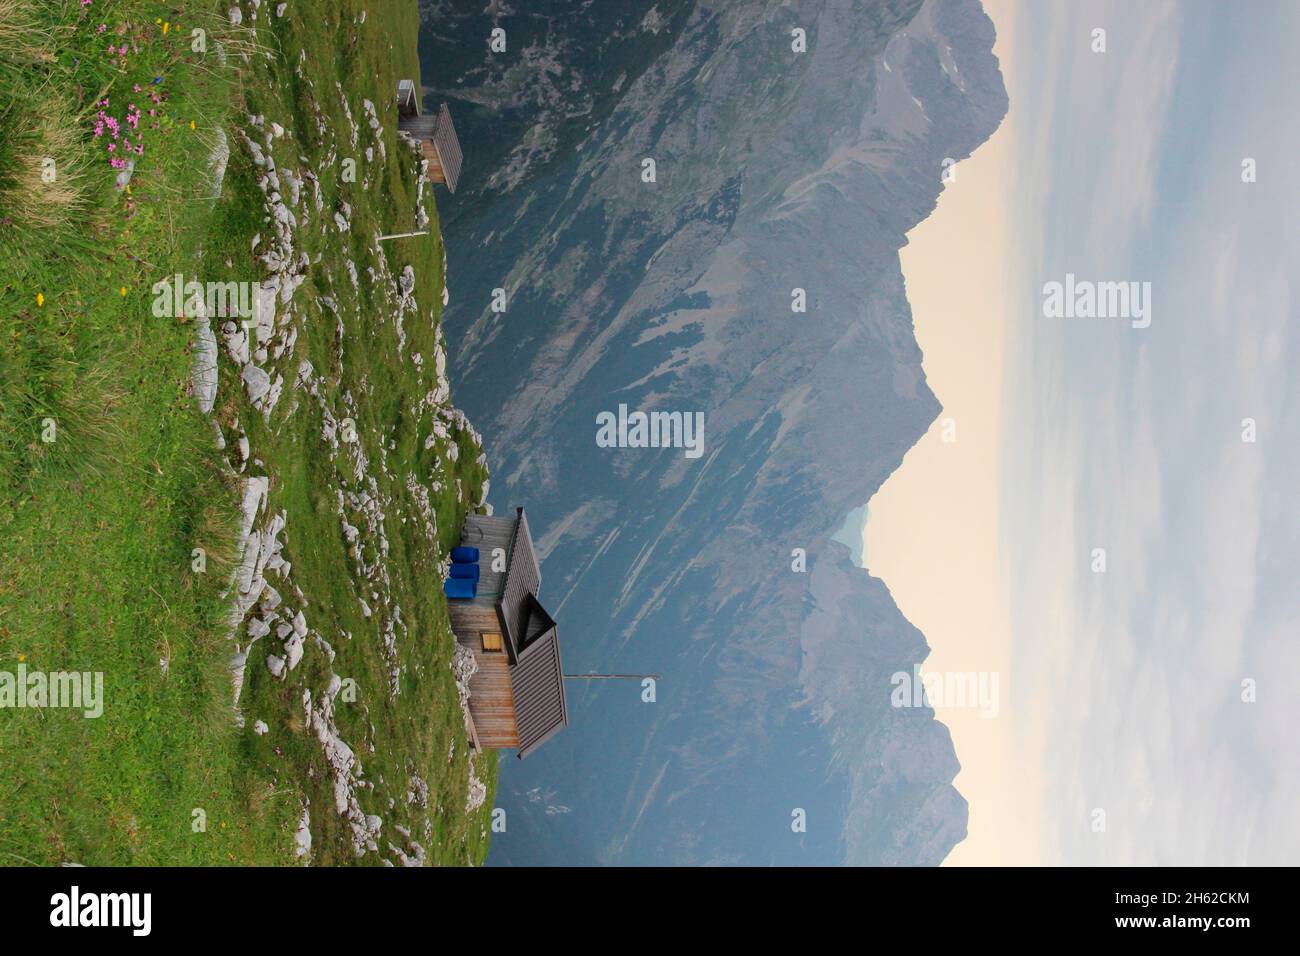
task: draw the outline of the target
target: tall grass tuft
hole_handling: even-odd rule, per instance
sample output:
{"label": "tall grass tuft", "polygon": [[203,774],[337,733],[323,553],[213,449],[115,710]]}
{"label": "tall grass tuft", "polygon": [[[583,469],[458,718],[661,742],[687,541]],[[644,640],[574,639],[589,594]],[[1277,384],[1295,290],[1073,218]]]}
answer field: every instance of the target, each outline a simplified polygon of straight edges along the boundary
{"label": "tall grass tuft", "polygon": [[10,263],[47,254],[70,232],[82,229],[93,204],[88,176],[89,152],[78,118],[57,103],[47,103],[39,113],[31,112],[18,103],[11,104],[11,112],[21,112],[0,126],[9,128],[0,149],[0,220],[5,227],[0,234],[0,256]]}
{"label": "tall grass tuft", "polygon": [[118,461],[126,436],[120,418],[128,397],[115,370],[104,359],[87,368],[74,361],[60,357],[35,374],[21,378],[6,375],[0,383],[0,421],[4,421],[5,433],[0,438],[0,491],[11,494],[13,486],[42,476],[99,477],[109,463]]}
{"label": "tall grass tuft", "polygon": [[42,25],[32,0],[0,0],[0,62],[17,67],[23,67],[38,64],[53,64],[56,56],[41,43],[48,35],[48,24]]}
{"label": "tall grass tuft", "polygon": [[194,546],[204,550],[208,564],[215,569],[218,577],[223,577],[234,568],[239,545],[238,524],[240,511],[237,505],[238,482],[228,475],[217,471],[216,476],[204,482],[197,489],[199,500],[194,519]]}

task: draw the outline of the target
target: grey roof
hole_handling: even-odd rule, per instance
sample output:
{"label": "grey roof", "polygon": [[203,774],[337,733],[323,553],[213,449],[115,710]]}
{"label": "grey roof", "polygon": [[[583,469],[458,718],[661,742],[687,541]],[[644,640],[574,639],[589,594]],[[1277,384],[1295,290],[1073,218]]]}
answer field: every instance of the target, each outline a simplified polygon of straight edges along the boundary
{"label": "grey roof", "polygon": [[461,148],[452,120],[448,105],[442,103],[434,129],[433,141],[441,162],[448,189],[454,193],[459,177],[463,160]]}
{"label": "grey roof", "polygon": [[525,514],[523,508],[517,508],[518,517],[512,542],[501,596],[497,608],[510,643],[510,656],[515,659],[524,645],[526,617],[528,612],[527,599],[539,592],[541,580],[540,568],[536,558]]}
{"label": "grey roof", "polygon": [[530,754],[567,725],[567,711],[557,625],[531,593],[525,603],[529,617],[522,630],[527,636],[511,675],[519,742],[517,756],[522,759]]}
{"label": "grey roof", "polygon": [[541,581],[540,569],[524,509],[520,506],[512,539],[501,597],[496,606],[505,634],[518,734],[518,756],[523,759],[567,725],[567,706],[560,656],[557,624],[541,605],[537,597]]}

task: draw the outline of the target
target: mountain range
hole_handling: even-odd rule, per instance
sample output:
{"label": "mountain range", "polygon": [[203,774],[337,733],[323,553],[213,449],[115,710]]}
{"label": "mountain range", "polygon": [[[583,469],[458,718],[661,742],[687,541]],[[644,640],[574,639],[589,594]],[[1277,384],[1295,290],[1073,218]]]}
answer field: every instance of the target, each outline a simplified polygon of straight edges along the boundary
{"label": "mountain range", "polygon": [[[884,584],[857,565],[835,534],[870,499],[941,410],[926,381],[898,257],[909,230],[935,210],[946,162],[965,159],[996,129],[1008,107],[988,19],[975,1],[586,3],[539,0],[527,4],[422,2],[420,48],[425,109],[449,103],[466,156],[457,194],[439,197],[450,300],[443,313],[455,396],[485,437],[496,509],[526,505],[542,565],[541,600],[559,623],[566,671],[658,674],[651,704],[635,681],[569,682],[570,727],[527,761],[503,760],[498,795],[508,826],[493,838],[489,864],[938,864],[966,833],[967,803],[951,784],[959,768],[949,733],[928,708],[891,708],[891,675],[920,663],[929,652],[924,636],[900,614]],[[619,408],[704,413],[703,455],[690,459],[678,448],[598,447],[596,418]],[[489,27],[504,30],[505,51],[489,48]]]}

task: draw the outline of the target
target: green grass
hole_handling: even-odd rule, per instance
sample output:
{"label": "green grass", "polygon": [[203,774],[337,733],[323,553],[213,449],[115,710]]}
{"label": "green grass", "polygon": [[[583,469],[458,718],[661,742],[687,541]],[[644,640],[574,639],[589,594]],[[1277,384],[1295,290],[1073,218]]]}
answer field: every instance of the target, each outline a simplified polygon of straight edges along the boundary
{"label": "green grass", "polygon": [[[439,412],[421,400],[433,387],[443,258],[429,186],[424,193],[432,236],[384,243],[387,275],[374,250],[373,235],[415,229],[416,158],[395,139],[395,80],[417,76],[415,2],[376,3],[360,25],[361,3],[291,4],[282,20],[264,2],[258,21],[233,29],[212,4],[0,2],[0,38],[12,23],[39,22],[39,36],[0,54],[0,433],[0,669],[103,671],[105,715],[95,720],[64,709],[0,709],[0,862],[115,864],[294,864],[293,834],[306,801],[310,806],[313,864],[380,863],[391,843],[410,853],[403,827],[437,865],[482,862],[491,802],[467,814],[467,743],[449,665],[453,649],[437,568],[486,477],[473,436],[455,426],[425,449]],[[223,348],[215,418],[227,437],[226,451],[215,448],[213,424],[189,395],[193,323],[151,315],[152,284],[176,272],[210,281],[261,281],[270,230],[253,160],[239,135],[251,113],[290,131],[267,149],[280,170],[316,171],[324,204],[318,214],[309,185],[303,189],[294,249],[312,260],[291,307],[297,339],[292,355],[263,365],[285,376],[285,392],[268,420],[249,405],[235,366]],[[240,704],[245,727],[232,719],[226,589],[235,555],[241,479],[255,473],[271,479],[266,515],[284,512],[289,580],[267,577],[335,653],[334,661],[310,638],[301,665],[278,681],[264,663],[280,646],[272,635],[252,645]],[[355,682],[355,701],[335,700],[334,722],[362,765],[361,810],[384,819],[378,850],[356,860],[320,742],[304,720],[303,691],[319,701],[333,674]],[[126,193],[117,190],[94,126],[95,103],[107,97],[115,114],[153,89],[166,94]],[[380,555],[378,531],[350,549],[338,511],[338,493],[372,495],[382,503],[388,554]],[[354,420],[368,475],[321,439],[325,412]],[[399,348],[390,289],[405,264],[415,269],[417,310],[404,315],[405,346]],[[230,158],[220,201],[207,200],[206,161],[220,127],[229,136]],[[387,154],[368,163],[364,98],[376,104]],[[42,191],[33,155],[56,151],[61,192]],[[438,536],[429,540],[407,473],[429,488]],[[303,358],[315,368],[320,398],[291,386]],[[107,35],[132,47],[125,65],[98,56]],[[246,431],[255,463],[236,476],[238,424]],[[400,606],[396,659],[386,656],[382,633]],[[476,757],[475,773],[494,791],[495,757]],[[427,806],[407,800],[413,773],[428,784]],[[351,230],[339,233],[331,221],[344,202],[351,209]],[[208,52],[189,49],[194,28],[206,30]],[[357,160],[356,183],[339,176],[344,157]],[[204,574],[190,566],[194,547],[210,556]],[[360,569],[383,566],[388,576],[367,580]],[[343,96],[359,129],[354,149]],[[392,666],[400,667],[399,692],[388,690]],[[355,290],[344,265],[350,259],[359,271]]]}

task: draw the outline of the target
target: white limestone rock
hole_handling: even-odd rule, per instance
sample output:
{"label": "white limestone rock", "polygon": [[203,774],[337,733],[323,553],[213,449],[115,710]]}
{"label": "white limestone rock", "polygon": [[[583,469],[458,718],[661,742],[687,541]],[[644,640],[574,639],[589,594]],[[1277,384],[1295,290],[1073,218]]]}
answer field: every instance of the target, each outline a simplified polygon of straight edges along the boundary
{"label": "white limestone rock", "polygon": [[193,373],[193,390],[200,409],[205,414],[210,414],[214,405],[218,382],[218,348],[215,336],[206,316],[200,316],[195,319],[195,339]]}
{"label": "white limestone rock", "polygon": [[245,384],[250,401],[255,403],[267,393],[271,386],[270,376],[262,369],[254,365],[250,364],[244,366],[241,376]]}
{"label": "white limestone rock", "polygon": [[224,129],[218,125],[215,134],[215,142],[214,147],[207,160],[209,175],[210,198],[219,199],[222,194],[224,180],[229,158],[229,143]]}
{"label": "white limestone rock", "polygon": [[[295,836],[295,856],[299,858],[305,857],[310,853],[312,845],[312,837],[310,827],[310,815],[308,806],[304,805],[303,810]],[[281,3],[281,8],[287,5]]]}
{"label": "white limestone rock", "polygon": [[272,676],[278,680],[283,678],[285,674],[286,663],[285,660],[275,655],[268,655],[267,660],[267,665]]}
{"label": "white limestone rock", "polygon": [[288,670],[294,670],[300,662],[303,656],[304,650],[304,643],[301,636],[294,634],[285,643],[284,648],[286,656],[286,662]]}

